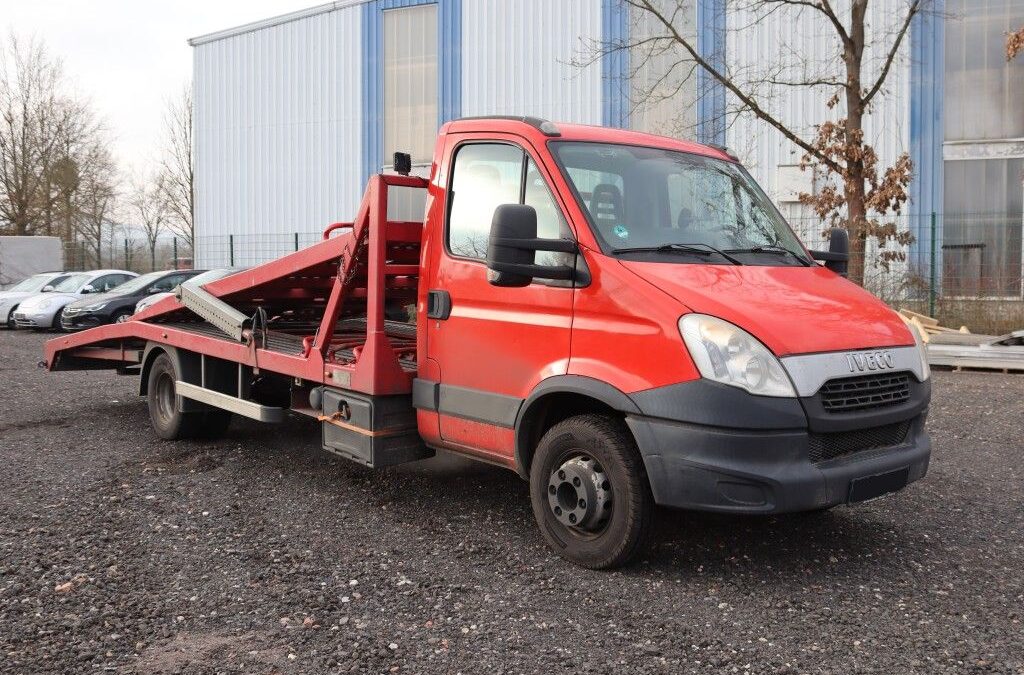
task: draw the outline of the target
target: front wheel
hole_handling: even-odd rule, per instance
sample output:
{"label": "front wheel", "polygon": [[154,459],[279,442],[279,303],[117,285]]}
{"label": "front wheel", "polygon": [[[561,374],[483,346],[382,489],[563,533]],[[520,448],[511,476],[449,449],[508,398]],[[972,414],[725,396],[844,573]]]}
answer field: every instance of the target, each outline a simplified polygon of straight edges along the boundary
{"label": "front wheel", "polygon": [[532,462],[530,477],[531,503],[536,520],[547,542],[562,557],[586,568],[605,569],[625,565],[642,550],[649,536],[654,505],[644,466],[633,438],[621,421],[607,416],[588,414],[567,419],[555,425],[541,439]]}

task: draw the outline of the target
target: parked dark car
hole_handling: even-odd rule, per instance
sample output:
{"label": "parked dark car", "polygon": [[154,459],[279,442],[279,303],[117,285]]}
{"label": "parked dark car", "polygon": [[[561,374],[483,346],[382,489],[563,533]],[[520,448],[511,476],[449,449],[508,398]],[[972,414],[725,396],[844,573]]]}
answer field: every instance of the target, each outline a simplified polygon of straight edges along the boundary
{"label": "parked dark car", "polygon": [[155,272],[140,276],[125,283],[110,292],[99,295],[92,295],[82,300],[71,303],[64,308],[60,323],[64,330],[70,332],[125,320],[134,313],[136,303],[143,298],[156,293],[170,291],[181,283],[205,271],[203,270],[172,270]]}

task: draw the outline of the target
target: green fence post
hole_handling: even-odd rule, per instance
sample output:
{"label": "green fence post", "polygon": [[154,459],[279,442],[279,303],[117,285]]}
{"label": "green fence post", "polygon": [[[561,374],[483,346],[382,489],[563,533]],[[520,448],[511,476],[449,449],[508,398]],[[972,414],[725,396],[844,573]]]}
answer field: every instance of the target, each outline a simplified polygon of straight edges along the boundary
{"label": "green fence post", "polygon": [[929,293],[929,316],[934,317],[936,312],[936,250],[937,246],[936,237],[936,215],[933,211],[930,216],[930,263],[929,270],[930,274]]}
{"label": "green fence post", "polygon": [[175,270],[179,269],[178,256],[178,245],[177,238],[173,236],[173,252],[174,268]]}
{"label": "green fence post", "polygon": [[229,237],[229,255],[230,267],[235,267],[234,256],[234,246],[233,244],[234,238],[232,233]]}
{"label": "green fence post", "polygon": [[299,250],[299,233],[295,231],[294,236],[294,250],[297,251]]}
{"label": "green fence post", "polygon": [[128,260],[129,254],[129,242],[126,237],[124,240],[124,268],[127,269],[129,264]]}

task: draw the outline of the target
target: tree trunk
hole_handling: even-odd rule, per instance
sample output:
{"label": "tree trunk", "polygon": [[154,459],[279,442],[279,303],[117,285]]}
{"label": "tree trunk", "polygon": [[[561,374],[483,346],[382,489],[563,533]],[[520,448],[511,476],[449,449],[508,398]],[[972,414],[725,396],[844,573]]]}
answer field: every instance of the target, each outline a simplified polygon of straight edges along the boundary
{"label": "tree trunk", "polygon": [[866,230],[866,198],[863,156],[864,144],[863,134],[864,94],[862,84],[862,62],[865,43],[865,19],[867,8],[867,0],[854,0],[851,7],[851,21],[849,35],[844,47],[843,59],[846,67],[848,85],[845,90],[847,112],[845,124],[846,172],[844,183],[844,193],[847,211],[847,227],[851,242],[850,258],[848,271],[850,280],[863,286],[864,277]]}

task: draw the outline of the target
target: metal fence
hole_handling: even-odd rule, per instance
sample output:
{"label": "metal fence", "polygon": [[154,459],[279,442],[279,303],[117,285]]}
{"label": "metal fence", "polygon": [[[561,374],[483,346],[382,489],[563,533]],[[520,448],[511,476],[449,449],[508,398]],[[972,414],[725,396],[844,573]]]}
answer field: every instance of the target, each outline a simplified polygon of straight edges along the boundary
{"label": "metal fence", "polygon": [[[1024,243],[1022,239],[1022,217],[1003,214],[960,214],[956,216],[929,213],[904,215],[884,220],[897,232],[909,233],[909,243],[867,241],[862,259],[851,259],[852,269],[862,265],[864,287],[894,307],[906,307],[937,317],[943,324],[956,327],[967,325],[974,332],[1001,333],[1024,327]],[[259,264],[315,243],[321,239],[320,230],[280,234],[239,234],[196,237],[196,266],[205,268]],[[790,218],[790,223],[807,248],[826,249],[828,225],[816,218]]]}
{"label": "metal fence", "polygon": [[151,251],[148,245],[132,239],[118,238],[104,240],[100,246],[78,240],[64,243],[64,269],[70,271],[80,271],[107,268],[121,269],[142,273],[159,270],[192,268],[193,264],[192,248],[182,239],[174,237],[158,239],[155,250]]}

